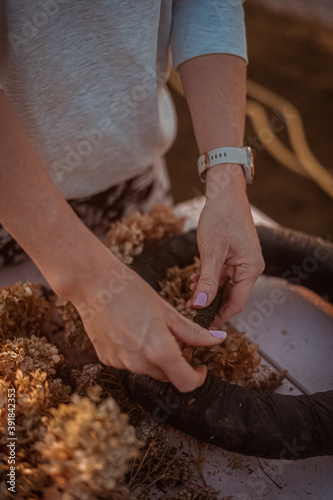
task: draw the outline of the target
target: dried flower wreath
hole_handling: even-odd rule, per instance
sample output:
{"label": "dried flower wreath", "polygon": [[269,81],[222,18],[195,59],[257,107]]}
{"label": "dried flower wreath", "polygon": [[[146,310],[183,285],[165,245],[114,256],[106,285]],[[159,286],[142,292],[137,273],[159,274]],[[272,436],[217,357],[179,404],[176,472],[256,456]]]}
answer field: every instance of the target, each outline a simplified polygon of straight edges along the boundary
{"label": "dried flower wreath", "polygon": [[[8,402],[8,388],[16,388],[16,434],[19,438],[16,459],[16,492],[12,495],[7,488],[6,479],[0,481],[0,498],[18,500],[44,498],[49,500],[66,499],[70,500],[83,499],[96,500],[110,498],[117,500],[146,499],[152,487],[173,489],[171,494],[166,493],[162,498],[209,500],[216,500],[222,495],[212,488],[192,483],[195,467],[193,460],[180,458],[176,450],[168,445],[163,425],[157,425],[139,404],[130,400],[120,383],[118,372],[111,367],[102,366],[98,361],[81,366],[68,356],[68,350],[62,350],[62,345],[78,349],[89,349],[91,345],[80,317],[73,304],[43,294],[39,284],[26,283],[0,289],[0,468],[2,479],[8,472],[7,428]],[[209,348],[186,347],[183,354],[192,364],[205,363],[211,375],[237,386],[249,386],[261,390],[271,390],[281,383],[284,373],[272,371],[262,364],[255,347],[244,334],[228,327],[228,337],[223,344]],[[108,234],[108,245],[118,258],[127,264],[132,264],[147,244],[155,240],[180,234],[185,220],[176,218],[170,209],[158,206],[149,214],[137,214],[113,224]],[[170,266],[165,277],[159,284],[159,293],[182,314],[191,320],[195,313],[185,306],[191,294],[189,287],[191,273],[200,271],[200,260],[196,257],[191,265]]]}

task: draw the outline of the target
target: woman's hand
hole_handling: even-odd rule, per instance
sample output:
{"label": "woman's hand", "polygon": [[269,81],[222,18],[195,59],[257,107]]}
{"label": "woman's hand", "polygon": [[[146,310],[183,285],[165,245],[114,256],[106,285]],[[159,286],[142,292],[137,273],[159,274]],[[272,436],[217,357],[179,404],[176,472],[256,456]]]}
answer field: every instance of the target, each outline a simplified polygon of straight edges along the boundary
{"label": "woman's hand", "polygon": [[[194,299],[202,306],[207,295],[206,306],[211,302],[217,291],[220,280],[233,279],[234,286],[226,285],[227,297],[216,319],[216,324],[225,322],[242,309],[248,298],[255,281],[265,268],[246,195],[243,173],[240,165],[220,164],[209,169],[206,176],[207,184],[206,195],[207,201],[200,218],[198,230],[198,242],[202,263],[201,276],[193,276],[194,282],[192,288],[195,293]],[[197,143],[200,155],[220,147],[241,147],[243,143],[246,102],[246,62],[244,58],[231,54],[217,53],[204,55],[186,60],[178,68],[191,114]]]}
{"label": "woman's hand", "polygon": [[133,372],[147,374],[162,381],[170,381],[182,392],[191,391],[204,383],[207,371],[204,365],[194,368],[182,356],[180,344],[187,343],[194,345],[209,346],[221,342],[212,336],[209,331],[183,317],[169,304],[163,299],[138,275],[117,260],[111,254],[103,256],[103,261],[99,260],[99,272],[95,271],[87,281],[90,285],[75,291],[75,297],[69,297],[80,313],[87,332],[102,363],[121,369],[126,368]]}
{"label": "woman's hand", "polygon": [[241,311],[247,301],[253,286],[255,282],[264,269],[264,263],[259,242],[253,221],[245,189],[245,183],[242,170],[239,165],[224,165],[213,167],[207,174],[206,203],[202,211],[199,222],[197,236],[202,266],[200,275],[193,275],[191,288],[194,292],[194,299],[188,303],[195,307],[206,306],[210,304],[217,292],[219,284],[225,283],[226,297],[220,311],[216,316],[214,324],[220,327],[233,316]]}

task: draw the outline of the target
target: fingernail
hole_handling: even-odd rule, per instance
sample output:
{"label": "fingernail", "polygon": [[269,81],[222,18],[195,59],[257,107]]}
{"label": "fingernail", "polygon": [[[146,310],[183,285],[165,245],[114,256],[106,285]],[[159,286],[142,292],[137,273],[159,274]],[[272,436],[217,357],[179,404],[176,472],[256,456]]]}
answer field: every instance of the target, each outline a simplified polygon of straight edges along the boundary
{"label": "fingernail", "polygon": [[216,338],[221,339],[225,339],[227,335],[227,333],[226,331],[218,330],[209,330],[210,334]]}
{"label": "fingernail", "polygon": [[199,306],[200,306],[204,307],[207,301],[208,297],[208,295],[204,292],[199,292],[194,302],[194,305]]}

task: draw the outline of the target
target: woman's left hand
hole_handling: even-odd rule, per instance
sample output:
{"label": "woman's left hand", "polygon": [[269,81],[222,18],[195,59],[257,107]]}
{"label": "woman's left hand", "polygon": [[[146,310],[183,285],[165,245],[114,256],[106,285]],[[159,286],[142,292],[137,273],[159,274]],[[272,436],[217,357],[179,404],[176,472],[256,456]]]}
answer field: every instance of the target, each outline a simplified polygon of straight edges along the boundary
{"label": "woman's left hand", "polygon": [[225,283],[224,287],[226,294],[223,305],[215,318],[214,324],[219,327],[233,316],[241,311],[248,299],[254,284],[259,276],[263,272],[265,265],[246,194],[245,183],[242,170],[239,165],[229,165],[229,169],[224,165],[213,167],[207,174],[206,202],[199,220],[197,235],[198,244],[201,260],[201,275],[191,275],[192,282],[191,288],[194,293],[194,298],[187,304],[194,307],[204,307],[210,304],[216,294],[220,284]]}

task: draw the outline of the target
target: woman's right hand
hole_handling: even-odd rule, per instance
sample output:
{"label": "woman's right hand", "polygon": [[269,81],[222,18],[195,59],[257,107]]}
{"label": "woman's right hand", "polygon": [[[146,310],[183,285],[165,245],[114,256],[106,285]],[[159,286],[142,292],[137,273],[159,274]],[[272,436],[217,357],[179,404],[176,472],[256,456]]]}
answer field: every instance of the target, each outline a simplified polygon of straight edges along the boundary
{"label": "woman's right hand", "polygon": [[109,258],[104,258],[104,262],[98,261],[99,273],[95,273],[87,282],[87,286],[81,287],[69,298],[74,304],[81,315],[86,330],[102,363],[121,369],[125,368],[136,373],[147,374],[162,381],[171,381],[181,392],[189,392],[202,385],[206,377],[207,370],[205,365],[194,368],[183,358],[180,344],[185,343],[201,346],[211,346],[223,341],[212,336],[209,331],[183,317],[169,304],[156,293],[139,275],[117,260],[110,254]]}

